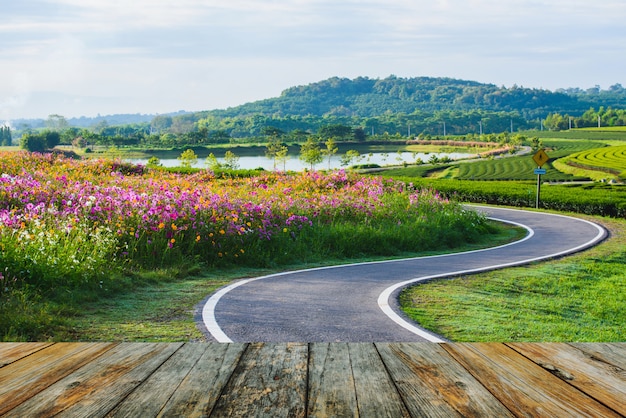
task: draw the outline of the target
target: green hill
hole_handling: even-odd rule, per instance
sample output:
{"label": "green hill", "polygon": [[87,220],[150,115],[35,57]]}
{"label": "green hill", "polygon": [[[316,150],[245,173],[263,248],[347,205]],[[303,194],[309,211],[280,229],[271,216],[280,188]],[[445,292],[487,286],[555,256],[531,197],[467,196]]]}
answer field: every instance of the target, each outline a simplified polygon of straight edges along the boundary
{"label": "green hill", "polygon": [[320,82],[285,89],[279,97],[254,102],[223,110],[216,110],[208,113],[216,116],[233,117],[253,114],[270,115],[312,115],[317,116],[332,115],[366,117],[378,116],[387,112],[398,113],[412,113],[416,111],[467,111],[472,110],[517,112],[526,118],[545,117],[548,113],[561,112],[579,115],[591,108],[601,106],[626,107],[626,90],[619,85],[612,86],[610,90],[604,91],[593,89],[586,91],[572,89],[555,92],[543,89],[533,89],[514,86],[510,88],[470,81],[447,78],[431,78],[427,77],[405,78],[391,76],[384,79],[374,79],[363,77],[352,79],[334,77]]}

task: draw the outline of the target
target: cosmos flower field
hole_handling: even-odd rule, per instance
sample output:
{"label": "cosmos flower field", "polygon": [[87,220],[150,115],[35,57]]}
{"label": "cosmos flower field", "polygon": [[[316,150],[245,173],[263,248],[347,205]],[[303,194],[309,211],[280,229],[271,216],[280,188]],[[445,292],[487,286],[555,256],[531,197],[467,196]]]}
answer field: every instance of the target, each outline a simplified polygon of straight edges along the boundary
{"label": "cosmos flower field", "polygon": [[217,180],[211,171],[204,170],[191,174],[178,174],[110,160],[74,160],[58,155],[5,152],[0,154],[0,293],[16,286],[72,288],[85,285],[100,286],[108,280],[113,269],[151,269],[192,261],[211,268],[239,265],[265,267],[322,262],[327,259],[348,259],[353,257],[398,255],[403,253],[446,248],[475,240],[490,229],[483,217],[439,196],[435,190],[414,188],[402,182],[340,171],[291,173],[267,172],[251,177]]}

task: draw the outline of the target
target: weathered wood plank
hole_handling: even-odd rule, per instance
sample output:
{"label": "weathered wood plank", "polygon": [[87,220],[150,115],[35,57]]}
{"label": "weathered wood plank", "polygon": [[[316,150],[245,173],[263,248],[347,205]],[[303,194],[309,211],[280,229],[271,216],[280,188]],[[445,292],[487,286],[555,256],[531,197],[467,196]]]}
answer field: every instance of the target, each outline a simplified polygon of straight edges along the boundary
{"label": "weathered wood plank", "polygon": [[571,345],[560,343],[510,343],[509,346],[541,367],[607,406],[623,415],[626,415],[626,370],[588,355],[583,351]]}
{"label": "weathered wood plank", "polygon": [[462,367],[438,344],[421,343],[377,343],[376,346],[387,368],[412,416],[446,417],[461,416],[491,416],[506,417],[511,415],[505,407]]}
{"label": "weathered wood plank", "polygon": [[309,345],[308,410],[308,417],[358,417],[358,411],[355,387],[350,360],[349,348],[347,343],[318,343]]}
{"label": "weathered wood plank", "polygon": [[[57,343],[52,345],[48,344],[45,348],[37,351],[0,369],[0,415],[6,413],[37,394],[114,347],[114,343]],[[26,350],[29,351],[37,347],[37,345]]]}
{"label": "weathered wood plank", "polygon": [[442,345],[445,349],[508,408],[514,415],[529,416],[560,416],[617,417],[617,414],[532,362],[504,344],[494,343],[457,343]]}
{"label": "weathered wood plank", "polygon": [[33,353],[51,345],[53,343],[2,343],[0,346],[0,368],[1,368]]}
{"label": "weathered wood plank", "polygon": [[356,391],[358,408],[360,417],[384,417],[397,418],[410,416],[393,382],[390,377],[374,344],[369,343],[349,344],[350,358]]}
{"label": "weathered wood plank", "polygon": [[207,344],[186,344],[177,351],[145,381],[131,393],[106,416],[117,417],[155,417],[169,400],[173,393],[208,348]]}
{"label": "weathered wood plank", "polygon": [[594,360],[614,365],[626,371],[626,343],[569,343],[573,346],[584,352]]}
{"label": "weathered wood plank", "polygon": [[211,343],[190,372],[180,384],[158,416],[163,417],[204,417],[209,415],[236,367],[246,347],[246,344],[221,344]]}
{"label": "weathered wood plank", "polygon": [[301,417],[305,415],[306,385],[308,350],[307,344],[271,344],[255,343],[249,345],[211,414],[216,417],[243,417],[262,416]]}
{"label": "weathered wood plank", "polygon": [[60,380],[11,411],[16,417],[47,416],[98,417],[103,416],[115,407],[130,392],[139,385],[173,354],[183,344],[135,343],[121,343],[95,359],[80,369]]}

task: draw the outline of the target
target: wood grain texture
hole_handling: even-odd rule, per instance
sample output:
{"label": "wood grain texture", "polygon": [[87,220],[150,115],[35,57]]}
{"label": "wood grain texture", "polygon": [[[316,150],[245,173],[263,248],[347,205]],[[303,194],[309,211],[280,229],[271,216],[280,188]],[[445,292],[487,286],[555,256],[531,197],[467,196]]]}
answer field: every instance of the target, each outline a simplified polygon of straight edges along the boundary
{"label": "wood grain texture", "polygon": [[116,407],[108,416],[113,417],[154,417],[158,414],[184,379],[190,372],[207,349],[207,345],[195,344],[187,344],[180,348],[151,375]]}
{"label": "wood grain texture", "polygon": [[188,375],[184,378],[158,416],[163,417],[202,417],[209,416],[235,369],[247,345],[243,344],[209,344],[207,348]]}
{"label": "wood grain texture", "polygon": [[334,344],[324,343],[310,344],[308,390],[309,396],[307,413],[309,417],[327,417],[331,416],[344,417],[358,417],[358,411],[355,386],[350,358],[348,343],[338,343]]}
{"label": "wood grain texture", "polygon": [[28,355],[0,369],[0,416],[10,411],[72,373],[91,362],[114,347],[115,343],[60,343],[45,346],[42,350],[40,345],[36,343],[34,345],[28,344],[23,347]]}
{"label": "wood grain texture", "polygon": [[0,346],[0,368],[12,363],[13,362],[51,345],[53,343],[30,343],[26,346],[22,343],[2,343]]}
{"label": "wood grain texture", "polygon": [[586,355],[595,360],[616,366],[623,370],[626,370],[626,343],[572,343],[569,344],[584,352]]}
{"label": "wood grain texture", "polygon": [[443,347],[514,414],[524,416],[552,416],[615,417],[619,415],[578,390],[572,386],[503,344],[483,343],[461,343],[457,344],[445,344]]}
{"label": "wood grain texture", "polygon": [[273,344],[255,343],[249,345],[211,414],[216,417],[243,417],[264,416],[299,417],[304,416],[306,412],[306,402],[307,392],[306,383],[308,356],[308,345],[301,343]]}
{"label": "wood grain texture", "polygon": [[14,416],[23,417],[37,416],[41,417],[50,416],[92,417],[99,416],[104,416],[174,353],[180,344],[121,343],[73,373],[60,380],[11,411]]}
{"label": "wood grain texture", "polygon": [[626,415],[623,401],[626,397],[625,343],[317,343],[274,344],[164,343],[0,343],[0,353],[10,360],[0,371],[0,417],[173,417],[287,416],[291,417],[352,416],[366,417],[545,416],[609,417]]}
{"label": "wood grain texture", "polygon": [[377,347],[386,366],[412,416],[431,416],[442,417],[465,416],[493,416],[504,417],[511,416],[507,409],[473,377],[462,367],[450,357],[441,345],[428,343],[415,343],[411,344],[393,343],[382,344],[378,342]]}
{"label": "wood grain texture", "polygon": [[409,417],[410,415],[394,383],[389,375],[380,355],[374,344],[370,343],[349,344],[350,357],[359,413],[360,417],[385,417],[394,418]]}
{"label": "wood grain texture", "polygon": [[554,375],[589,395],[601,403],[621,414],[626,416],[626,370],[620,367],[602,360],[572,345],[556,343],[549,344],[527,343],[512,343],[507,345]]}

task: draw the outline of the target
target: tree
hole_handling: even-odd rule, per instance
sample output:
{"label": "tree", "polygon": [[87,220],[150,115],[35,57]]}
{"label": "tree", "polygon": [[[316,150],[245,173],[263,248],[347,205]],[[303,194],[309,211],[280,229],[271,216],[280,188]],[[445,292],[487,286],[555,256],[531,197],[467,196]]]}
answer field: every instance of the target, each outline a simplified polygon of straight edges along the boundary
{"label": "tree", "polygon": [[0,145],[5,146],[11,146],[12,144],[12,136],[10,127],[6,126],[4,126],[0,128]]}
{"label": "tree", "polygon": [[360,153],[356,150],[348,150],[341,158],[341,165],[344,166],[349,166],[352,162],[354,160],[359,158],[360,157]]}
{"label": "tree", "polygon": [[44,133],[45,137],[45,140],[47,149],[51,149],[59,145],[60,141],[60,136],[59,132],[55,131],[48,131]]}
{"label": "tree", "polygon": [[261,129],[261,133],[266,136],[274,138],[278,138],[284,136],[285,132],[280,129],[272,126],[265,126]]}
{"label": "tree", "polygon": [[157,133],[161,133],[165,131],[171,127],[173,122],[172,121],[172,117],[167,115],[158,115],[153,118],[150,124],[151,132]]}
{"label": "tree", "polygon": [[305,143],[301,145],[300,154],[300,159],[304,162],[311,165],[311,170],[314,170],[314,165],[320,163],[323,159],[323,155],[320,149],[319,143],[312,137],[309,137]]}
{"label": "tree", "polygon": [[353,133],[354,137],[355,140],[360,142],[365,141],[367,137],[364,129],[360,127],[356,128],[355,128]]}
{"label": "tree", "polygon": [[531,148],[534,154],[535,151],[536,152],[544,147],[543,142],[543,140],[537,137],[530,138]]}
{"label": "tree", "polygon": [[273,165],[274,171],[276,168],[276,163],[280,155],[286,155],[286,150],[288,150],[286,146],[279,142],[278,137],[272,137],[268,143],[266,147],[265,153],[266,157],[273,160]]}
{"label": "tree", "polygon": [[45,152],[47,146],[45,136],[40,134],[35,134],[27,133],[23,134],[20,140],[20,144],[21,148],[26,150],[30,152],[41,152],[41,153]]}
{"label": "tree", "polygon": [[161,167],[162,165],[159,158],[155,156],[152,156],[147,162],[147,166],[153,168],[157,167]]}
{"label": "tree", "polygon": [[289,158],[288,153],[289,150],[287,146],[282,146],[278,152],[276,154],[276,158],[278,161],[283,163],[283,171],[286,171],[286,162]]}
{"label": "tree", "polygon": [[328,160],[328,168],[330,171],[331,159],[332,155],[334,155],[338,150],[338,146],[337,148],[336,143],[333,138],[329,138],[325,143],[326,147],[326,149],[321,150],[322,155],[323,155],[327,156]]}
{"label": "tree", "polygon": [[198,157],[192,149],[188,149],[184,151],[181,154],[178,158],[181,162],[181,166],[185,168],[190,168],[196,164],[198,160]]}
{"label": "tree", "polygon": [[318,133],[319,136],[324,139],[328,139],[334,137],[342,139],[350,138],[351,140],[354,136],[354,133],[351,127],[335,124],[333,125],[326,125],[319,128]]}
{"label": "tree", "polygon": [[235,170],[239,169],[239,157],[233,152],[229,150],[228,149],[225,153],[224,160],[224,167],[228,169]]}
{"label": "tree", "polygon": [[222,168],[222,165],[217,159],[213,153],[211,153],[207,156],[206,161],[206,163],[208,167],[212,170],[217,170]]}
{"label": "tree", "polygon": [[46,127],[51,130],[58,132],[62,132],[68,128],[69,124],[65,118],[66,117],[56,114],[50,114],[45,122]]}

